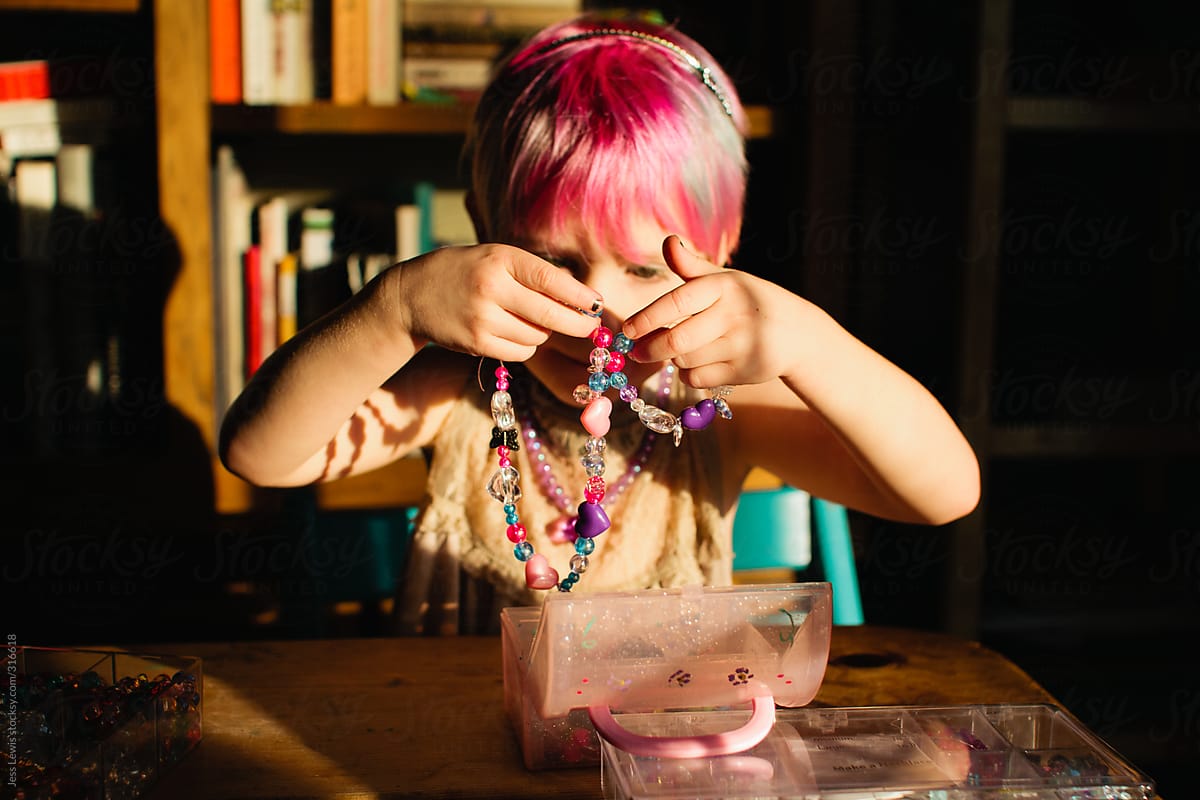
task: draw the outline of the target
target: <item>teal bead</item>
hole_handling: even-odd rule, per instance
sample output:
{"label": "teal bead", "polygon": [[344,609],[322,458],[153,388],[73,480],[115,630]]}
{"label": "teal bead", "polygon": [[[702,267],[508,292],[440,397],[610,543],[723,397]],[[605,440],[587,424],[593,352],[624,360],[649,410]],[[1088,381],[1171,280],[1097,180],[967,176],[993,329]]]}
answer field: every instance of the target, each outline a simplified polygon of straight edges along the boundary
{"label": "teal bead", "polygon": [[624,388],[628,383],[628,378],[626,374],[621,371],[610,373],[609,380],[611,386],[618,389]]}
{"label": "teal bead", "polygon": [[581,536],[575,540],[575,548],[578,554],[586,556],[591,554],[595,548],[595,542],[593,538],[583,537]]}
{"label": "teal bead", "polygon": [[519,561],[526,562],[534,553],[534,549],[533,545],[526,541],[518,544],[514,547],[514,555]]}
{"label": "teal bead", "polygon": [[512,514],[516,513],[516,508],[515,504],[506,504],[502,507],[505,514]]}
{"label": "teal bead", "polygon": [[617,333],[614,338],[610,349],[625,354],[629,353],[634,345],[634,341],[625,336],[623,333]]}
{"label": "teal bead", "polygon": [[591,390],[598,392],[603,392],[609,388],[610,382],[610,377],[608,373],[602,372],[591,373],[588,379],[588,385]]}
{"label": "teal bead", "polygon": [[519,515],[515,513],[506,514],[506,523],[510,525],[515,524],[519,522]]}

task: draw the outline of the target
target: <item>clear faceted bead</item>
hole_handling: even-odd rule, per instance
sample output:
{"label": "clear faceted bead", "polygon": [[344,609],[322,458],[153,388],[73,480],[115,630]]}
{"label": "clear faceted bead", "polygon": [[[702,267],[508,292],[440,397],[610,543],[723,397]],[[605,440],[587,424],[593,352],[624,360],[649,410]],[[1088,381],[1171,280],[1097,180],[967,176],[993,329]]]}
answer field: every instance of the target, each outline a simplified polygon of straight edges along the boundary
{"label": "clear faceted bead", "polygon": [[603,369],[610,359],[610,352],[606,348],[596,347],[590,352],[590,363],[593,371],[597,371]]}
{"label": "clear faceted bead", "polygon": [[588,557],[576,553],[569,561],[571,570],[577,573],[582,574],[586,572],[589,565]]}
{"label": "clear faceted bead", "polygon": [[664,434],[671,432],[677,426],[677,418],[672,414],[654,406],[646,405],[639,413],[639,418],[646,427],[655,433]]}
{"label": "clear faceted bead", "polygon": [[728,404],[722,397],[714,398],[714,406],[717,412],[723,419],[730,420],[733,416],[732,412]]}
{"label": "clear faceted bead", "polygon": [[501,468],[494,473],[487,486],[487,490],[493,498],[505,504],[514,504],[520,500],[522,496],[519,480],[520,478],[518,470],[510,465]]}
{"label": "clear faceted bead", "polygon": [[602,457],[606,451],[606,441],[604,437],[589,437],[583,445],[581,451],[584,456],[592,455],[597,455]]}
{"label": "clear faceted bead", "polygon": [[495,391],[491,399],[491,412],[497,427],[503,430],[508,430],[516,427],[516,419],[511,396],[507,391]]}
{"label": "clear faceted bead", "polygon": [[579,384],[574,388],[572,395],[573,399],[581,405],[585,405],[593,399],[598,394],[585,384]]}

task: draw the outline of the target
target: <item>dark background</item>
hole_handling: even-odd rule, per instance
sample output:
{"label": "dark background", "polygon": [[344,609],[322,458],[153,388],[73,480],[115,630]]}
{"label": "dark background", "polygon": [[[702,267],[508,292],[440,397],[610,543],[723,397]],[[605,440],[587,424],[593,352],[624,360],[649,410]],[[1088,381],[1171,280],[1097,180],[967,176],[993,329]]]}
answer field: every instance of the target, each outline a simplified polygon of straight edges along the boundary
{"label": "dark background", "polygon": [[[1009,656],[1160,783],[1167,797],[1187,796],[1183,769],[1200,760],[1200,683],[1184,651],[1200,631],[1200,510],[1197,505],[1200,385],[1196,306],[1200,293],[1200,13],[1191,4],[1156,2],[1120,5],[1012,0],[1009,48],[992,54],[979,38],[981,4],[860,0],[854,3],[671,2],[658,6],[715,53],[748,102],[778,108],[779,136],[751,142],[751,192],[739,265],[820,301],[852,332],[918,377],[974,432],[985,469],[984,504],[969,522],[982,534],[984,561],[964,568],[949,543],[971,525],[933,529],[852,517],[867,622],[936,629],[951,628],[957,588],[968,587],[980,609],[971,635]],[[175,266],[169,233],[156,222],[152,21],[149,17],[4,13],[0,56],[6,60],[92,53],[114,66],[107,79],[122,102],[125,136],[111,156],[122,172],[105,222],[104,252],[68,252],[51,309],[30,308],[32,269],[14,257],[11,216],[5,218],[4,269],[16,276],[0,296],[5,362],[2,454],[7,475],[0,556],[6,627],[33,645],[382,634],[386,630],[387,596],[402,564],[405,514],[320,513],[306,490],[272,493],[276,511],[221,517],[213,513],[206,455],[197,430],[167,404],[162,386],[161,312]],[[982,131],[976,127],[981,82],[1019,96],[1051,98],[1068,118],[1076,100],[1130,105],[1133,121]],[[999,210],[985,225],[998,252],[995,292],[966,304],[963,293],[984,252],[970,205],[978,136],[998,136],[1004,147]],[[991,304],[996,342],[986,363],[962,357],[963,325]],[[83,392],[82,367],[98,356],[111,363],[120,383],[98,401]],[[1042,445],[1005,449],[986,430],[1033,431]],[[370,175],[351,151],[379,151],[335,138],[318,144]],[[972,417],[961,387],[984,386],[988,419]],[[54,371],[37,368],[34,353],[54,352]],[[61,220],[64,241],[82,241],[68,220]],[[1006,59],[1009,77],[986,71]]]}

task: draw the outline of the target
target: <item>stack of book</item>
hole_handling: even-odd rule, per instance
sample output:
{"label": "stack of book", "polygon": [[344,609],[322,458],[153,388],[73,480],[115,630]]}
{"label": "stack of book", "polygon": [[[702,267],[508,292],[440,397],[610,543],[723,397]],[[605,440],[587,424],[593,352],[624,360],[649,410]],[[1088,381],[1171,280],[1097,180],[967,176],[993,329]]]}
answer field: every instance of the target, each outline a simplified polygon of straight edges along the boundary
{"label": "stack of book", "polygon": [[482,88],[493,65],[512,45],[545,26],[581,13],[582,0],[299,0],[209,0],[211,98],[214,103],[286,105],[325,101],[341,104],[391,105],[403,99],[471,99]]}
{"label": "stack of book", "polygon": [[214,270],[218,406],[222,414],[268,355],[288,338],[355,293],[389,267],[441,246],[473,243],[475,234],[465,205],[465,190],[419,181],[403,190],[372,197],[344,197],[320,189],[283,191],[250,187],[231,145],[219,146],[214,171]]}
{"label": "stack of book", "polygon": [[139,193],[127,153],[138,139],[128,128],[141,119],[102,85],[81,80],[83,61],[34,60],[0,64],[0,234],[10,287],[2,315],[4,361],[11,366],[3,381],[3,451],[37,459],[57,457],[129,438],[121,412],[132,377],[125,372],[129,296],[151,259],[145,239],[127,238],[136,216],[129,207],[129,195]]}

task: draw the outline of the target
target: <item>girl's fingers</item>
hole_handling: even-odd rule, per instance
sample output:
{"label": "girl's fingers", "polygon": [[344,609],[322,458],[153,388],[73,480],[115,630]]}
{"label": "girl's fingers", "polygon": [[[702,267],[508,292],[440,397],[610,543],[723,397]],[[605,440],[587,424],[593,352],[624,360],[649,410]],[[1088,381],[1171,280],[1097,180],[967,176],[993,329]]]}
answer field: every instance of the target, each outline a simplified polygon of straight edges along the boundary
{"label": "girl's fingers", "polygon": [[671,360],[691,354],[705,351],[727,332],[728,327],[713,314],[688,317],[671,328],[657,330],[644,338],[638,339],[632,354],[635,360],[649,362]]}
{"label": "girl's fingers", "polygon": [[622,328],[623,332],[632,339],[641,339],[658,330],[670,328],[710,307],[717,302],[721,295],[718,281],[701,279],[693,280],[670,291],[627,319]]}
{"label": "girl's fingers", "polygon": [[586,336],[595,328],[603,301],[597,292],[574,278],[570,272],[524,251],[515,249],[511,272],[518,283],[531,290],[532,294],[514,298],[513,311],[543,327],[570,335]]}
{"label": "girl's fingers", "polygon": [[713,264],[689,250],[678,235],[672,234],[664,240],[662,250],[664,258],[668,266],[678,275],[687,281],[709,274],[720,271],[721,267]]}

